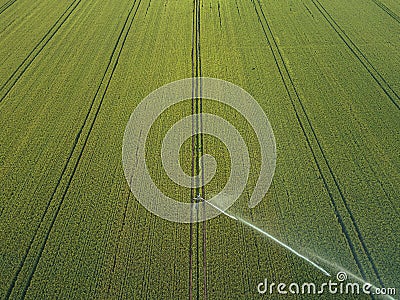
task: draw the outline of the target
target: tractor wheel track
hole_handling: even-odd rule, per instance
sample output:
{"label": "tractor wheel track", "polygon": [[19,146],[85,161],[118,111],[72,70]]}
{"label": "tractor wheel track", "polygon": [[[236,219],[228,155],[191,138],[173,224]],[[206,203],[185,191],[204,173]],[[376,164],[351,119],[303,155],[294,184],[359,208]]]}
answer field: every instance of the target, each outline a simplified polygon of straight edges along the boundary
{"label": "tractor wheel track", "polygon": [[28,68],[45,47],[56,34],[79,5],[82,0],[74,0],[67,8],[52,26],[30,52],[22,62],[7,80],[0,88],[0,103],[2,102],[12,89]]}
{"label": "tractor wheel track", "polygon": [[[331,188],[328,182],[328,178],[334,183],[335,189],[338,193],[351,220],[351,223],[356,233],[365,254],[374,271],[374,272],[382,286],[384,286],[374,263],[367,248],[363,237],[359,229],[345,197],[341,189],[337,179],[331,167],[324,151],[319,141],[300,97],[282,55],[262,7],[260,0],[251,0],[253,4],[263,31],[275,60],[276,65],[280,74],[287,93],[292,103],[297,120],[302,130],[324,184],[324,186],[328,193],[334,210],[335,215],[348,243],[350,250],[363,278],[366,279],[366,274],[356,251],[355,245],[350,236],[349,231],[340,212]],[[327,177],[324,173],[323,168],[319,161],[318,156],[322,157],[322,162],[328,171]],[[307,129],[311,132],[311,137],[308,136]],[[265,22],[267,29],[264,27],[262,19]],[[314,142],[318,148],[314,149],[313,142]],[[301,115],[305,116],[302,119]]]}
{"label": "tractor wheel track", "polygon": [[7,2],[0,7],[0,14],[2,14],[4,12],[16,2],[18,0],[11,0]]}
{"label": "tractor wheel track", "polygon": [[[46,231],[45,236],[42,242],[22,293],[21,299],[24,299],[29,288],[31,281],[36,270],[45,247],[51,231],[54,225],[67,193],[82,156],[91,132],[93,128],[114,73],[119,61],[120,56],[135,17],[140,6],[141,0],[135,0],[130,10],[119,35],[110,57],[108,64],[101,81],[93,98],[87,114],[81,127],[75,139],[68,158],[66,162],[50,199],[43,213],[40,221],[31,239],[28,247],[22,259],[15,275],[8,289],[5,299],[9,299],[12,293],[20,273],[31,250],[32,246],[38,235],[39,229],[43,226],[43,222],[55,197],[56,194],[60,187],[61,182],[67,174],[67,169],[72,163],[73,154],[79,151],[77,160],[74,164],[73,169],[69,177],[56,210]],[[83,139],[83,144],[80,150],[78,148],[78,142]],[[89,126],[88,131],[85,137],[83,135],[84,128]],[[94,116],[89,125],[89,117],[94,110]],[[99,103],[95,109],[95,101],[100,98]],[[136,5],[136,10],[134,9]]]}
{"label": "tractor wheel track", "polygon": [[[199,85],[198,90],[199,94],[198,101],[198,107],[200,115],[199,122],[200,131],[201,133],[199,139],[200,149],[198,154],[198,158],[204,154],[204,145],[203,124],[203,120],[202,116],[203,110],[203,91],[202,78],[203,74],[202,71],[201,48],[201,15],[200,0],[196,0],[197,2],[197,63],[198,71],[197,77],[200,78],[198,83]],[[202,241],[203,281],[203,299],[207,300],[208,296],[207,287],[207,256],[206,252],[207,248],[206,242],[207,238],[206,231],[206,220],[202,220]],[[201,163],[201,167],[199,163],[198,165],[201,170],[201,188],[199,191],[202,199],[206,199],[206,193],[204,184],[205,180],[205,173],[204,162],[202,159]],[[202,203],[203,211],[203,219],[206,215],[205,213],[206,211],[205,202]],[[198,234],[197,239],[200,240],[200,234]],[[201,223],[197,223],[199,227]],[[200,248],[198,248],[199,253]],[[200,289],[198,289],[199,294]],[[198,269],[200,270],[200,266]]]}
{"label": "tractor wheel track", "polygon": [[[344,31],[337,23],[333,18],[318,0],[311,0],[315,6],[331,27],[337,34],[365,68],[397,108],[400,109],[399,103],[397,102],[400,98],[400,97],[390,86],[383,77],[369,61],[363,53]],[[384,284],[380,276],[376,266],[365,243],[365,241],[358,226],[356,221],[342,192],[338,184],[336,184],[338,188],[346,208],[356,231],[365,253],[381,286],[384,287]],[[333,172],[331,176],[334,176]],[[335,182],[337,181],[335,178]]]}
{"label": "tractor wheel track", "polygon": [[[192,119],[192,168],[191,172],[192,178],[201,172],[201,182],[204,183],[204,169],[200,164],[199,158],[203,153],[203,136],[202,132],[203,122],[201,115],[203,107],[202,98],[202,80],[200,35],[201,17],[201,11],[200,0],[194,0],[193,3],[192,54],[191,52],[192,60]],[[202,253],[203,267],[203,298],[207,300],[207,284],[206,239],[206,221],[199,222],[199,209],[196,210],[196,215],[194,216],[191,208],[191,216],[189,246],[189,299],[192,300],[194,296],[193,287],[193,267],[194,261],[193,252],[195,242],[196,254],[195,258],[196,262],[196,299],[200,299],[200,250]],[[201,188],[194,188],[194,183],[192,180],[192,187],[191,191],[192,205],[196,205],[201,206],[197,203],[194,203],[193,199],[199,196],[205,200],[205,189],[203,184]],[[205,213],[205,202],[201,205]],[[194,117],[195,114],[200,115],[200,117]],[[199,182],[196,182],[196,186],[199,186]],[[200,227],[202,227],[202,231],[200,234]],[[192,224],[195,220],[196,225]],[[196,238],[193,237],[196,232]],[[202,233],[202,241],[200,236]],[[200,242],[202,246],[200,249]]]}
{"label": "tractor wheel track", "polygon": [[196,30],[196,4],[194,1],[193,5],[192,16],[192,45],[191,54],[192,88],[191,111],[192,119],[191,126],[192,124],[191,149],[192,150],[191,157],[191,187],[191,206],[190,213],[189,252],[189,300],[193,300],[193,254],[194,224],[193,226],[194,219],[193,210],[195,205],[196,189],[194,188],[195,184],[193,179],[195,174],[196,157],[195,120],[195,108],[196,104],[195,93],[195,87],[196,83],[195,81],[197,58],[195,58],[196,48],[196,39],[197,35]]}
{"label": "tractor wheel track", "polygon": [[310,0],[318,10],[327,22],[357,59],[364,67],[371,76],[380,87],[394,105],[400,110],[400,97],[397,93],[389,84],[380,73],[372,64],[364,54],[345,32],[334,19],[324,7],[318,0]]}
{"label": "tractor wheel track", "polygon": [[370,0],[372,1],[385,12],[392,18],[397,22],[400,23],[400,17],[388,7],[380,1],[378,0]]}

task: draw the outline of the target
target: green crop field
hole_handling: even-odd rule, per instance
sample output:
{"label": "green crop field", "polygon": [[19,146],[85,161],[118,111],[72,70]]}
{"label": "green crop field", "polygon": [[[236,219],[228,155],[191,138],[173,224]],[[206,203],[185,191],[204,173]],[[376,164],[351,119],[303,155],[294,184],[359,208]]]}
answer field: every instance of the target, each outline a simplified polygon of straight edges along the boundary
{"label": "green crop field", "polygon": [[[0,299],[347,299],[400,299],[400,2],[395,0],[105,0],[68,0],[56,1],[0,0]],[[132,113],[145,97],[162,86],[181,79],[197,77],[217,78],[233,83],[251,94],[267,116],[274,133],[276,145],[276,166],[271,186],[262,201],[252,209],[247,204],[262,170],[262,146],[250,121],[239,110],[202,95],[202,80],[193,79],[192,98],[171,106],[155,119],[147,138],[140,138],[145,148],[145,164],[153,182],[163,194],[192,206],[199,213],[200,204],[193,203],[197,194],[207,200],[219,193],[230,179],[234,151],[215,136],[199,132],[182,144],[177,162],[188,176],[205,174],[199,156],[210,153],[217,161],[217,170],[211,181],[201,187],[182,186],[168,176],[161,153],[164,137],[179,120],[192,116],[192,128],[203,126],[201,113],[219,116],[233,125],[246,143],[251,164],[246,186],[238,201],[227,212],[205,222],[182,223],[165,220],[144,207],[128,184],[122,160],[125,129]],[[301,293],[278,294],[278,283],[315,283],[317,288],[330,280],[338,283],[337,272],[347,273],[347,282],[360,284],[360,294],[325,290],[321,295]],[[371,290],[385,295],[368,295],[361,290],[367,282],[373,286]],[[263,293],[258,290],[266,281],[276,284]],[[267,236],[272,236],[303,256],[297,255]],[[321,266],[330,276],[317,269],[304,257]],[[147,193],[143,178],[142,195]]]}

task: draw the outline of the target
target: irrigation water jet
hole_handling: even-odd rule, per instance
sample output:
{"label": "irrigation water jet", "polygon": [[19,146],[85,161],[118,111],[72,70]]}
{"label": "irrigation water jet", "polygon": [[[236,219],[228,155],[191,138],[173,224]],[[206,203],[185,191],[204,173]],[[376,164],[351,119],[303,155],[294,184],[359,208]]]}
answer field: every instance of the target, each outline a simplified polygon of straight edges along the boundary
{"label": "irrigation water jet", "polygon": [[224,211],[215,205],[203,199],[203,201],[219,211],[223,214],[234,220],[239,222],[255,230],[265,236],[269,238],[278,244],[291,252],[297,256],[303,259],[323,273],[327,276],[331,276],[329,272],[327,271],[322,267],[307,257],[301,254],[292,248],[276,238],[267,232],[256,226],[245,220],[241,218],[228,213]]}

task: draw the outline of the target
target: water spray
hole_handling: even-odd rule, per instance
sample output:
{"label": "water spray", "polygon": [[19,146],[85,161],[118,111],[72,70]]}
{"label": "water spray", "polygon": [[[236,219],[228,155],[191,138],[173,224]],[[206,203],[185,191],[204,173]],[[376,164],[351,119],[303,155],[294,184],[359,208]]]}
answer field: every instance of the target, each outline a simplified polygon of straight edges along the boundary
{"label": "water spray", "polygon": [[266,236],[278,244],[291,252],[297,256],[303,259],[326,275],[327,276],[331,276],[329,272],[327,271],[322,267],[305,256],[301,254],[292,248],[276,238],[267,232],[258,227],[243,219],[230,214],[216,206],[216,205],[211,203],[200,197],[198,199],[206,203],[226,216],[247,226],[257,231],[265,236]]}

